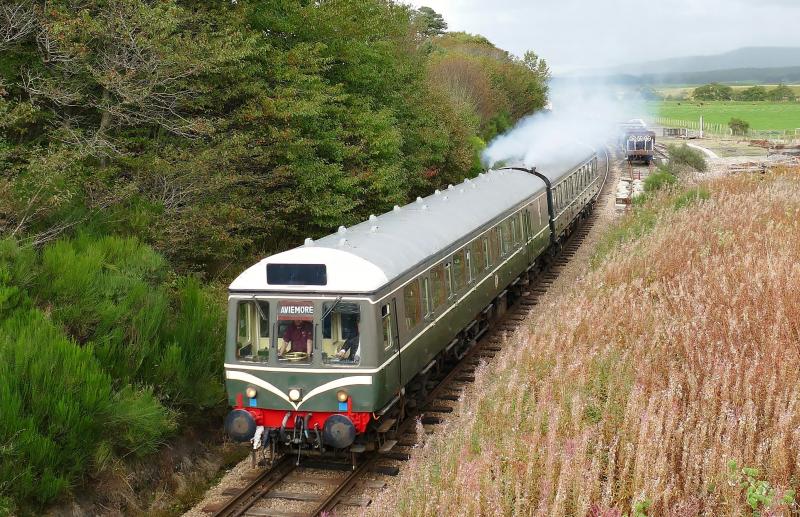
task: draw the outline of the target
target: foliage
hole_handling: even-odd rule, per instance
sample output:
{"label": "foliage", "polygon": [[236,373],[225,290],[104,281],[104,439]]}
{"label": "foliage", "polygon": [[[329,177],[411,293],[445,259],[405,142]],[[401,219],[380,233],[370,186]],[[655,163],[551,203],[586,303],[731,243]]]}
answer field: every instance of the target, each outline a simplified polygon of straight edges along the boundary
{"label": "foliage", "polygon": [[713,194],[705,201],[674,210],[675,194],[665,191],[621,221],[623,225],[643,215],[654,219],[649,232],[618,244],[596,266],[555,296],[547,311],[535,313],[490,364],[479,365],[474,382],[460,400],[456,417],[416,452],[399,482],[406,490],[383,494],[373,504],[376,515],[540,515],[620,516],[619,508],[655,515],[746,515],[753,511],[743,496],[748,488],[729,481],[729,458],[760,467],[751,484],[757,490],[763,480],[776,490],[770,515],[785,515],[797,510],[795,504],[779,501],[797,486],[800,408],[794,402],[800,395],[800,343],[796,340],[800,311],[798,264],[800,253],[796,240],[785,237],[800,232],[800,182],[797,175],[721,178],[699,185]]}
{"label": "foliage", "polygon": [[767,480],[760,479],[760,471],[755,468],[744,467],[740,469],[737,462],[731,459],[728,463],[729,476],[732,483],[739,486],[744,489],[745,500],[752,511],[752,516],[760,516],[762,510],[766,510],[768,515],[771,515],[778,509],[773,506],[776,502],[780,505],[792,507],[795,503],[795,490],[791,489],[787,490],[777,498],[778,494],[775,488],[771,486]]}
{"label": "foliage", "polygon": [[718,83],[711,83],[695,88],[692,95],[694,99],[708,101],[718,101],[733,100],[733,89],[729,86]]}
{"label": "foliage", "polygon": [[677,145],[672,145],[668,146],[669,162],[671,166],[688,166],[698,171],[703,172],[707,170],[707,163],[702,152],[696,149],[690,147],[685,143],[679,146]]}
{"label": "foliage", "polygon": [[763,101],[767,99],[767,91],[765,87],[760,85],[756,85],[751,87],[737,92],[735,95],[736,100],[747,101]]}
{"label": "foliage", "polygon": [[443,34],[447,29],[447,24],[442,15],[431,8],[426,6],[422,6],[414,12],[412,12],[412,21],[421,35],[425,37],[431,37]]}
{"label": "foliage", "polygon": [[665,168],[659,168],[657,171],[649,175],[644,181],[644,191],[648,193],[657,191],[665,187],[673,185],[677,183],[677,179],[671,171]]}
{"label": "foliage", "polygon": [[117,386],[93,354],[91,347],[82,347],[66,336],[63,330],[38,310],[16,282],[23,275],[30,275],[28,268],[35,260],[30,250],[18,248],[12,240],[0,241],[0,405],[3,417],[0,422],[0,488],[17,502],[41,505],[59,496],[88,474],[107,468],[112,457],[131,454],[142,455],[155,451],[164,437],[175,429],[174,416],[145,388],[136,389],[131,386]]}
{"label": "foliage", "polygon": [[746,135],[749,130],[750,124],[746,121],[738,118],[732,117],[728,123],[728,125],[734,135]]}
{"label": "foliage", "polygon": [[766,99],[768,100],[778,102],[787,102],[785,101],[793,102],[797,100],[797,96],[792,89],[785,84],[781,83],[773,89],[766,93]]}

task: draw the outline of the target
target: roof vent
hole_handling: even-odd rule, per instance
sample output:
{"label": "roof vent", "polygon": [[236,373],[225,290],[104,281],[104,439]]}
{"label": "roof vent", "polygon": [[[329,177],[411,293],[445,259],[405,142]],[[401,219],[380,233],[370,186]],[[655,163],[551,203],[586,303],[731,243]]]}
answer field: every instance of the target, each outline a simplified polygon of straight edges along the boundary
{"label": "roof vent", "polygon": [[422,206],[422,210],[428,210],[428,206],[427,204],[423,204]]}
{"label": "roof vent", "polygon": [[472,183],[472,180],[470,178],[466,178],[464,181],[465,185],[466,184]]}
{"label": "roof vent", "polygon": [[421,204],[423,203],[423,199],[422,198],[418,196],[416,199],[416,203]]}
{"label": "roof vent", "polygon": [[448,190],[452,190],[454,189],[454,185],[453,184],[449,184],[448,186]]}
{"label": "roof vent", "polygon": [[398,205],[394,205],[393,210],[394,212],[398,212],[401,211],[401,207]]}
{"label": "roof vent", "polygon": [[441,195],[441,191],[437,189],[436,189],[434,193],[435,196],[439,196]]}
{"label": "roof vent", "polygon": [[342,225],[343,226],[339,226],[338,230],[338,234],[342,235],[346,234],[347,230],[347,228],[346,227]]}
{"label": "roof vent", "polygon": [[338,246],[341,247],[345,247],[347,244],[347,239],[345,238],[341,238],[338,242]]}
{"label": "roof vent", "polygon": [[314,240],[311,238],[306,238],[304,241],[304,246],[305,246],[309,247],[314,246]]}
{"label": "roof vent", "polygon": [[443,199],[443,201],[447,202],[446,201],[448,200],[448,196],[444,196]]}
{"label": "roof vent", "polygon": [[372,213],[369,217],[369,221],[376,221],[377,219],[377,217],[373,214]]}
{"label": "roof vent", "polygon": [[379,228],[377,225],[374,225],[370,227],[370,232],[373,233],[377,233]]}

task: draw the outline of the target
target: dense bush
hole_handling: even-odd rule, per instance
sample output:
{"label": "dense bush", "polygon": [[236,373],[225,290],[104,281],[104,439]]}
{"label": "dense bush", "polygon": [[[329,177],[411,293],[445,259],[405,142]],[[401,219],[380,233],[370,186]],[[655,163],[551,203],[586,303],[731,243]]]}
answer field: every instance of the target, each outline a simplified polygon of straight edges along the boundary
{"label": "dense bush", "polygon": [[686,144],[679,145],[669,145],[668,150],[670,167],[679,166],[687,166],[701,172],[706,171],[708,166],[705,158],[702,152],[696,149],[691,148]]}
{"label": "dense bush", "polygon": [[677,181],[675,175],[665,168],[661,168],[644,179],[644,191],[649,193],[659,190],[670,185],[674,185]]}
{"label": "dense bush", "polygon": [[12,241],[0,241],[0,391],[0,501],[4,496],[21,503],[40,505],[50,501],[84,478],[89,473],[98,472],[122,455],[142,455],[153,452],[165,437],[175,429],[174,415],[148,389],[116,384],[94,355],[91,347],[82,347],[66,336],[63,330],[36,307],[15,281],[32,263],[34,258],[29,250],[20,250]]}
{"label": "dense bush", "polygon": [[747,121],[734,117],[727,123],[734,135],[746,135],[749,130],[750,125]]}

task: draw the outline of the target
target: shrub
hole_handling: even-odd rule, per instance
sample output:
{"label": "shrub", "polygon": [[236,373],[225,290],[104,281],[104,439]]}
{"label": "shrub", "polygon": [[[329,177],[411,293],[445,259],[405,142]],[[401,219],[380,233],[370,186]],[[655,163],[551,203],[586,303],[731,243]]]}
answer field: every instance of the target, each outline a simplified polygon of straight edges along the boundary
{"label": "shrub", "polygon": [[679,146],[675,145],[670,145],[668,148],[670,166],[677,166],[686,165],[698,171],[703,172],[707,170],[707,163],[702,152],[696,149],[691,148],[686,143]]}
{"label": "shrub", "polygon": [[153,451],[175,427],[173,415],[146,390],[138,391],[130,387],[115,390],[111,379],[93,355],[91,349],[80,347],[44,316],[18,288],[10,284],[12,266],[0,261],[0,412],[0,488],[19,503],[40,506],[52,501],[89,473],[102,469],[110,458],[126,454],[138,455]]}
{"label": "shrub", "polygon": [[659,190],[667,186],[673,185],[677,182],[677,178],[669,170],[660,167],[656,172],[649,175],[644,181],[644,191],[649,193]]}
{"label": "shrub", "polygon": [[172,278],[163,257],[134,238],[106,237],[98,238],[83,234],[75,238],[57,241],[44,249],[34,291],[38,304],[50,306],[53,319],[64,325],[70,335],[83,344],[91,344],[95,355],[119,388],[129,383],[157,386],[156,394],[171,406],[195,412],[223,401],[221,375],[225,322],[222,307],[216,306],[197,280],[186,278]]}
{"label": "shrub", "polygon": [[750,126],[748,122],[738,118],[732,117],[728,123],[728,127],[729,126],[734,135],[745,135],[749,130]]}

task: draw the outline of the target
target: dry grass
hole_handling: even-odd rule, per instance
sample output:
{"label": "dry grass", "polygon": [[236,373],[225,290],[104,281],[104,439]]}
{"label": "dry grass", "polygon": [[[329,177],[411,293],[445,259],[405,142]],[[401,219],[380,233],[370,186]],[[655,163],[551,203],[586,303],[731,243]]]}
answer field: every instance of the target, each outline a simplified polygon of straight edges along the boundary
{"label": "dry grass", "polygon": [[[793,505],[783,500],[800,481],[800,176],[787,173],[766,178],[723,178],[709,184],[710,199],[676,211],[673,200],[664,195],[650,203],[658,215],[652,230],[607,254],[600,264],[571,290],[541,309],[526,332],[489,367],[482,368],[462,404],[462,412],[417,455],[403,475],[400,493],[386,493],[374,510],[381,515],[519,515],[575,516],[666,515],[754,515],[745,497],[761,489],[772,502],[752,500],[763,515],[787,515]],[[740,471],[743,467],[755,468],[749,481]]]}

